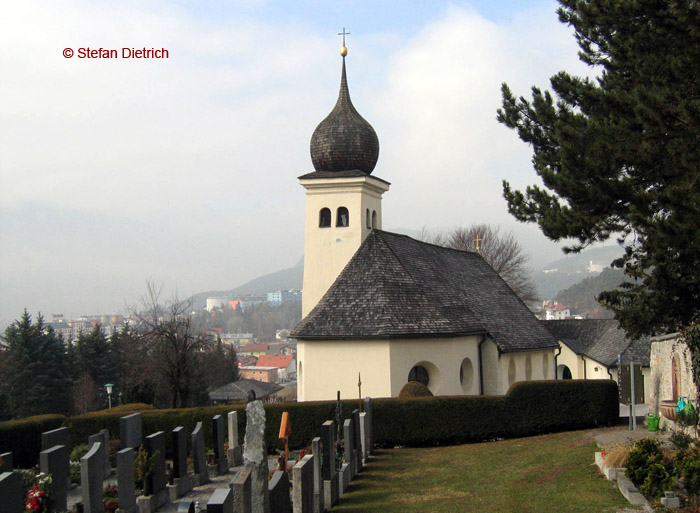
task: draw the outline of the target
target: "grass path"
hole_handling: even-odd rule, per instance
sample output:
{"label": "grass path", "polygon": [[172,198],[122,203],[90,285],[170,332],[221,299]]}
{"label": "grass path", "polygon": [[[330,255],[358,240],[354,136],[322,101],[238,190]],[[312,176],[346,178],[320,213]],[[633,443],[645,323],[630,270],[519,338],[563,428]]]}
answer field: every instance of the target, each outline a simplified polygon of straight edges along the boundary
{"label": "grass path", "polygon": [[584,430],[496,442],[449,447],[381,450],[363,473],[351,485],[349,492],[332,511],[354,513],[419,513],[431,512],[480,513],[597,513],[617,511],[630,506],[612,483],[604,479],[593,463],[596,447],[593,437],[596,430]]}

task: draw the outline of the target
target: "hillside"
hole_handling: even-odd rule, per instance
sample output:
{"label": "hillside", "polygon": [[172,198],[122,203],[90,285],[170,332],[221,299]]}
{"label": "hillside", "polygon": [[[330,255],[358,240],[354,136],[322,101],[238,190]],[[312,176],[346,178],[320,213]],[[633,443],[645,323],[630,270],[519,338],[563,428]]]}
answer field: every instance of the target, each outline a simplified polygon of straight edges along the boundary
{"label": "hillside", "polygon": [[587,314],[594,318],[613,318],[612,312],[602,307],[597,301],[597,297],[602,291],[615,289],[626,279],[622,270],[617,269],[607,268],[603,272],[596,276],[587,278],[576,284],[560,292],[555,296],[555,300],[570,307],[572,314]]}
{"label": "hillside", "polygon": [[193,309],[203,309],[206,305],[206,298],[214,296],[239,295],[263,295],[273,291],[284,290],[301,290],[303,279],[303,256],[298,263],[293,267],[267,274],[253,279],[232,289],[224,290],[207,291],[196,294],[191,297]]}

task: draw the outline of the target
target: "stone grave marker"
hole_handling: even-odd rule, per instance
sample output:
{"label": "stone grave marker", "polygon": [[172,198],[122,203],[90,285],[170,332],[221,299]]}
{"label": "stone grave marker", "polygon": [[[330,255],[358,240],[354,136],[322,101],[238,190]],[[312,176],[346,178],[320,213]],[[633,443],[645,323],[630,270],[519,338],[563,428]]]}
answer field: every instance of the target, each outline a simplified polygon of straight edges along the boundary
{"label": "stone grave marker", "polygon": [[120,512],[127,513],[136,513],[135,477],[134,472],[134,466],[135,454],[132,448],[121,449],[117,454],[117,482],[118,504]]}
{"label": "stone grave marker", "polygon": [[103,430],[98,433],[88,437],[88,445],[91,446],[96,443],[101,443],[100,458],[102,459],[103,477],[105,478],[110,476],[111,472],[109,461],[109,436],[107,430]]}
{"label": "stone grave marker", "polygon": [[70,448],[69,430],[66,426],[49,431],[41,433],[41,450],[43,451],[57,445],[63,445]]}
{"label": "stone grave marker", "polygon": [[62,511],[67,510],[67,499],[68,487],[67,485],[70,481],[70,456],[68,447],[63,445],[57,445],[40,452],[40,471],[45,474],[52,476],[52,480],[49,486],[49,511]]}
{"label": "stone grave marker", "polygon": [[219,488],[214,490],[214,492],[207,503],[206,513],[233,513],[233,496],[230,488],[225,488],[223,489]]}
{"label": "stone grave marker", "polygon": [[80,459],[81,469],[81,483],[84,513],[103,513],[104,509],[103,500],[103,479],[104,465],[102,459],[100,441],[91,446],[90,450]]}
{"label": "stone grave marker", "polygon": [[119,422],[120,428],[120,449],[131,448],[137,451],[142,442],[142,417],[141,413],[136,413],[121,417]]}
{"label": "stone grave marker", "polygon": [[[289,480],[287,472],[279,471],[280,470],[274,472],[272,477],[268,484],[270,499],[270,509],[271,513],[292,513],[292,505],[290,500],[289,485]],[[235,513],[240,513],[236,511]]]}
{"label": "stone grave marker", "polygon": [[11,452],[8,452],[0,454],[0,474],[7,472],[13,472],[13,456]]}
{"label": "stone grave marker", "polygon": [[321,429],[322,476],[324,481],[324,504],[328,510],[337,503],[339,494],[336,467],[336,427],[334,421],[327,421],[322,424]]}
{"label": "stone grave marker", "polygon": [[217,466],[217,474],[222,474],[228,472],[228,462],[225,449],[225,445],[224,418],[220,415],[215,415],[212,419],[212,423],[214,443],[214,449]]}
{"label": "stone grave marker", "polygon": [[196,513],[195,506],[195,501],[183,501],[185,502],[180,502],[178,506],[177,513]]}
{"label": "stone grave marker", "polygon": [[23,513],[25,509],[22,485],[22,478],[20,472],[4,472],[0,474],[0,513]]}
{"label": "stone grave marker", "polygon": [[229,466],[236,467],[242,465],[243,463],[242,451],[239,443],[238,428],[238,420],[237,411],[232,411],[227,413],[228,429],[228,439],[229,443],[228,456]]}
{"label": "stone grave marker", "polygon": [[373,452],[373,441],[374,443],[372,424],[373,420],[372,415],[372,402],[370,397],[366,397],[364,400],[364,412],[368,418],[368,426],[369,428],[367,436],[368,444],[368,455],[371,455]]}
{"label": "stone grave marker", "polygon": [[110,452],[110,438],[108,429],[101,429],[99,433],[102,435],[104,442],[104,450],[103,455],[104,453],[105,473],[105,479],[111,475]]}
{"label": "stone grave marker", "polygon": [[294,513],[313,513],[314,507],[313,459],[314,455],[306,455],[299,461],[294,466],[292,470],[293,478],[293,509]]}
{"label": "stone grave marker", "polygon": [[205,452],[202,421],[197,423],[191,435],[192,454],[194,467],[194,472],[198,477],[197,485],[201,485],[210,481],[209,478]]}
{"label": "stone grave marker", "polygon": [[351,419],[346,419],[343,424],[344,436],[344,449],[345,461],[348,465],[350,469],[350,479],[354,478],[355,473],[354,458],[354,441],[353,424]]}
{"label": "stone grave marker", "polygon": [[369,427],[369,417],[365,411],[360,414],[360,421],[361,455],[364,464],[366,464],[369,459],[369,441],[368,437],[370,428]]}
{"label": "stone grave marker", "polygon": [[320,436],[312,439],[312,454],[314,455],[313,464],[314,501],[314,512],[319,513],[325,512],[324,503],[324,495],[322,469],[322,445]]}
{"label": "stone grave marker", "polygon": [[155,455],[154,467],[150,479],[151,494],[155,495],[165,488],[167,483],[166,475],[165,454],[165,433],[161,431],[149,435],[145,439],[145,447],[147,452],[150,457]]}
{"label": "stone grave marker", "polygon": [[260,400],[255,400],[248,403],[246,407],[246,415],[247,419],[244,448],[244,465],[251,470],[252,482],[251,486],[252,492],[252,504],[254,513],[270,513],[268,482],[267,478],[268,472],[267,454],[264,437],[266,420],[264,407]]}
{"label": "stone grave marker", "polygon": [[177,426],[172,432],[172,443],[174,452],[173,459],[173,477],[177,479],[187,476],[187,429],[183,426]]}
{"label": "stone grave marker", "polygon": [[236,472],[236,474],[229,484],[233,495],[233,507],[234,513],[252,513],[252,506],[251,473],[249,468],[242,468]]}
{"label": "stone grave marker", "polygon": [[361,453],[362,449],[361,441],[360,422],[360,413],[359,409],[354,409],[351,415],[353,438],[353,461],[355,468],[355,474],[362,472],[362,457]]}

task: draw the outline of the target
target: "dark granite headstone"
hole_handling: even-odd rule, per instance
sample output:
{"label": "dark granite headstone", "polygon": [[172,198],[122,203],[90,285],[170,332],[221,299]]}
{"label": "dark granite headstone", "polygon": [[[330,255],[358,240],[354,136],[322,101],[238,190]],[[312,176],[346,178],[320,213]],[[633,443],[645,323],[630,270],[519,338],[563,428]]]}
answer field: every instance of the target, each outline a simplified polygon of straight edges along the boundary
{"label": "dark granite headstone", "polygon": [[374,443],[373,435],[373,431],[372,424],[373,420],[372,415],[372,401],[370,397],[366,397],[364,400],[364,411],[370,419],[368,419],[369,431],[367,436],[368,444],[368,453],[370,456],[373,452],[373,441]]}
{"label": "dark granite headstone", "polygon": [[223,489],[215,489],[214,492],[209,499],[207,503],[207,513],[233,513],[233,495],[230,488],[225,488]]}
{"label": "dark granite headstone", "polygon": [[155,495],[166,487],[167,482],[166,477],[165,452],[165,433],[161,431],[149,435],[145,439],[145,447],[149,457],[155,455],[154,467],[150,477],[151,493]]}
{"label": "dark granite headstone", "polygon": [[299,461],[295,465],[292,470],[293,476],[293,507],[294,513],[313,513],[314,506],[313,465],[313,455],[306,455]]}
{"label": "dark granite headstone", "polygon": [[228,468],[228,462],[225,447],[225,425],[223,416],[219,415],[215,415],[212,419],[212,423],[214,443],[214,449],[217,466],[217,473],[220,474],[227,472]]}
{"label": "dark granite headstone", "polygon": [[178,479],[187,476],[187,432],[186,428],[182,426],[177,426],[172,432],[172,443],[174,452],[173,459],[173,477]]}
{"label": "dark granite headstone", "polygon": [[89,451],[80,459],[81,469],[81,484],[83,501],[83,509],[84,513],[103,513],[104,509],[103,498],[103,477],[104,467],[101,452],[101,443],[98,442],[92,445]]}
{"label": "dark granite headstone", "polygon": [[52,478],[49,488],[49,511],[62,511],[67,510],[67,497],[68,487],[67,485],[70,481],[70,465],[69,450],[67,446],[59,445],[40,452],[40,471],[45,474],[50,474]]}
{"label": "dark granite headstone", "polygon": [[142,417],[141,413],[136,413],[121,417],[119,422],[120,428],[120,449],[131,448],[137,451],[142,442]]}
{"label": "dark granite headstone", "polygon": [[322,463],[322,476],[324,480],[330,480],[335,474],[336,430],[334,421],[325,421],[321,427]]}
{"label": "dark granite headstone", "polygon": [[43,451],[57,445],[63,445],[70,448],[69,429],[66,427],[60,428],[41,433],[41,450]]}
{"label": "dark granite headstone", "polygon": [[25,511],[22,483],[22,478],[20,472],[5,472],[0,474],[0,513],[21,513]]}
{"label": "dark granite headstone", "polygon": [[117,454],[117,479],[118,503],[120,511],[131,511],[135,509],[136,505],[135,484],[134,465],[135,455],[134,450],[130,448],[120,450]]}
{"label": "dark granite headstone", "polygon": [[203,427],[202,422],[197,422],[196,426],[191,435],[192,454],[194,469],[194,473],[199,476],[199,484],[201,485],[208,482],[209,478],[204,446]]}
{"label": "dark granite headstone", "polygon": [[363,471],[362,464],[361,450],[362,444],[361,444],[360,421],[360,413],[359,409],[354,409],[351,416],[353,431],[353,453],[355,469],[355,473],[359,473]]}
{"label": "dark granite headstone", "polygon": [[103,477],[108,477],[111,473],[109,469],[109,443],[108,434],[106,438],[104,433],[102,432],[96,434],[88,436],[88,445],[91,446],[96,443],[100,443],[100,454],[101,462],[103,470]]}
{"label": "dark granite headstone", "polygon": [[[270,513],[292,513],[292,505],[290,500],[289,485],[289,480],[287,472],[281,471],[275,471],[271,479],[268,483],[268,486],[270,498]],[[237,510],[233,513],[239,513]]]}

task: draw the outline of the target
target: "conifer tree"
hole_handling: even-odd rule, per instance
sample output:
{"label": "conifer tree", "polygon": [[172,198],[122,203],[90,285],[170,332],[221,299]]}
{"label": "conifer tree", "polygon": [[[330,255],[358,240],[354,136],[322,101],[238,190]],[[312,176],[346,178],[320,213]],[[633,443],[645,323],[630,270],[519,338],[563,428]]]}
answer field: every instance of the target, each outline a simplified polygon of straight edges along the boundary
{"label": "conifer tree", "polygon": [[72,381],[66,352],[61,338],[57,336],[51,328],[44,325],[43,318],[39,315],[36,322],[32,322],[30,314],[25,310],[20,320],[15,321],[5,330],[3,341],[7,345],[5,375],[3,388],[8,398],[15,418],[47,413],[57,413],[68,414],[70,410]]}
{"label": "conifer tree", "polygon": [[552,240],[574,239],[565,251],[578,251],[590,244],[616,236],[625,249],[624,255],[612,263],[634,280],[619,289],[603,293],[599,299],[613,311],[630,336],[673,330],[690,322],[700,309],[700,98],[700,4],[693,0],[560,0],[559,19],[574,28],[580,59],[591,67],[596,78],[580,78],[561,71],[550,79],[553,92],[532,88],[532,99],[516,98],[505,83],[502,87],[503,104],[497,117],[500,122],[516,130],[521,139],[533,147],[533,165],[544,186],[530,185],[523,194],[504,180],[504,194],[511,214],[521,221],[537,223],[544,234]]}

